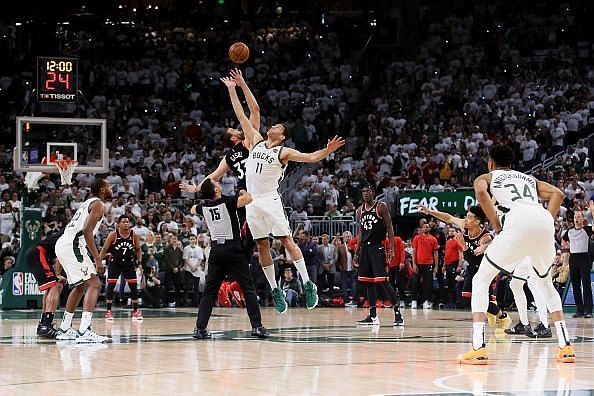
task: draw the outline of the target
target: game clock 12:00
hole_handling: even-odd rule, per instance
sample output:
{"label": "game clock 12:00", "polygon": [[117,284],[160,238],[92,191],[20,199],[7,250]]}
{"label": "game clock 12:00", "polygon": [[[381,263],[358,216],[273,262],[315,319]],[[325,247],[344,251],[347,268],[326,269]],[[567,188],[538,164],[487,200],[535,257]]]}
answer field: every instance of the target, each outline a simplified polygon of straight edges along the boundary
{"label": "game clock 12:00", "polygon": [[38,77],[37,81],[38,97],[38,101],[43,102],[60,102],[67,103],[76,102],[78,89],[77,82],[77,68],[78,64],[76,58],[46,57],[38,57],[37,62],[37,73]]}

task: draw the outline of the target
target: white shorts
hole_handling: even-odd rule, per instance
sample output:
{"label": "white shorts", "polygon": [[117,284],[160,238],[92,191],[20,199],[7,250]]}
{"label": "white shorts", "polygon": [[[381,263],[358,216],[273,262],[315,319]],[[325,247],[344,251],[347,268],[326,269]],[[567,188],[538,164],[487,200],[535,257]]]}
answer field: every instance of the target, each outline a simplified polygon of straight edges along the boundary
{"label": "white shorts", "polygon": [[[550,213],[540,206],[521,205],[513,209],[505,215],[505,220],[502,232],[496,236],[486,251],[484,260],[499,269],[515,275],[520,275],[514,272],[516,268],[522,267],[522,273],[526,273],[526,267],[530,264],[538,276],[545,277],[549,272],[555,257],[554,221]],[[528,262],[522,263],[528,257]]]}
{"label": "white shorts", "polygon": [[68,283],[75,286],[80,284],[91,278],[91,274],[97,274],[95,266],[88,254],[85,240],[83,235],[77,238],[73,238],[69,235],[63,235],[57,240],[55,248],[57,257],[66,273],[67,277]]}
{"label": "white shorts", "polygon": [[288,220],[286,216],[282,199],[277,192],[272,194],[261,196],[253,196],[253,200],[250,204],[246,206],[246,219],[254,240],[268,238],[270,234],[276,237],[286,236],[292,234]]}

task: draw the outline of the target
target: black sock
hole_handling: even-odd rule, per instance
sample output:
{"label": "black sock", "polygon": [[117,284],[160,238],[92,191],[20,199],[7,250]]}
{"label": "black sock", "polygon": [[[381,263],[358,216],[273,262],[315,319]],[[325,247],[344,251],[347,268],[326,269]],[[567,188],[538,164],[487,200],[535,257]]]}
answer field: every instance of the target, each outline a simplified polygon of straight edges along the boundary
{"label": "black sock", "polygon": [[112,307],[112,302],[107,302],[106,305],[107,310],[110,311],[111,311]]}
{"label": "black sock", "polygon": [[370,303],[370,317],[375,318],[373,317],[377,317],[375,302],[373,306],[372,307]]}
{"label": "black sock", "polygon": [[394,305],[394,312],[395,316],[400,314],[399,307],[396,305]]}
{"label": "black sock", "polygon": [[138,309],[138,302],[133,302],[133,312],[136,312]]}
{"label": "black sock", "polygon": [[41,323],[47,326],[51,326],[54,318],[54,313],[52,312],[45,312],[47,313],[43,313],[42,316]]}

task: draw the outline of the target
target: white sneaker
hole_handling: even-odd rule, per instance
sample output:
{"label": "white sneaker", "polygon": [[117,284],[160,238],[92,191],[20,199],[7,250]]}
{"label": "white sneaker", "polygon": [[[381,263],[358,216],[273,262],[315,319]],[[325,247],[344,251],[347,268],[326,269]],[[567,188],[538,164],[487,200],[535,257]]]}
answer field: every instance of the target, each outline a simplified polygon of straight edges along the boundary
{"label": "white sneaker", "polygon": [[399,305],[399,309],[400,308],[404,309],[405,307],[405,303],[404,301],[400,301]]}
{"label": "white sneaker", "polygon": [[60,328],[58,328],[56,338],[58,340],[73,340],[77,339],[78,335],[78,333],[71,327],[65,331]]}
{"label": "white sneaker", "polygon": [[97,334],[89,328],[87,328],[87,329],[84,333],[80,334],[76,340],[77,343],[103,343],[109,340],[109,338],[104,336],[101,336]]}
{"label": "white sneaker", "polygon": [[415,300],[414,299],[411,303],[411,309],[417,309],[417,301]]}
{"label": "white sneaker", "polygon": [[433,304],[427,301],[426,300],[423,304],[423,309],[431,309],[432,305]]}

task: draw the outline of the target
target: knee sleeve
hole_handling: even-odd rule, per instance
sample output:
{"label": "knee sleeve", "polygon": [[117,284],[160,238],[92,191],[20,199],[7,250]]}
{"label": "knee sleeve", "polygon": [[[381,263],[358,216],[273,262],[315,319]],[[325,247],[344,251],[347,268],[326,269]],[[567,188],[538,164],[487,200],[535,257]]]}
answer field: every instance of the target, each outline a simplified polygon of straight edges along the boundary
{"label": "knee sleeve", "polygon": [[489,302],[489,289],[493,278],[497,275],[498,271],[496,268],[484,261],[474,276],[472,283],[472,289],[471,308],[472,312],[478,312],[485,313],[487,310]]}
{"label": "knee sleeve", "polygon": [[108,283],[106,290],[105,296],[106,300],[113,300],[113,296],[116,283]]}
{"label": "knee sleeve", "polygon": [[137,283],[133,282],[135,283],[128,283],[128,285],[130,289],[131,295],[131,299],[133,300],[137,300],[139,296],[138,295],[138,290]]}

